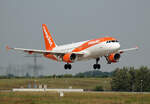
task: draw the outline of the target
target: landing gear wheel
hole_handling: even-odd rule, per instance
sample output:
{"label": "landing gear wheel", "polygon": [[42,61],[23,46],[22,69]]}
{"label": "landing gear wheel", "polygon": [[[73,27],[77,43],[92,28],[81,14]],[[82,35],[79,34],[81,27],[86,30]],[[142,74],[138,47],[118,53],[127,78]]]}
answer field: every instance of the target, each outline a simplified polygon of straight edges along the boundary
{"label": "landing gear wheel", "polygon": [[71,64],[68,64],[68,68],[70,71],[72,67]]}
{"label": "landing gear wheel", "polygon": [[99,64],[97,64],[97,69],[100,69],[101,67],[101,65]]}
{"label": "landing gear wheel", "polygon": [[72,66],[72,65],[67,63],[67,64],[64,65],[64,69],[67,70],[67,69],[71,70]]}
{"label": "landing gear wheel", "polygon": [[95,70],[97,68],[96,64],[94,64],[93,67]]}
{"label": "landing gear wheel", "polygon": [[93,67],[95,69],[100,69],[101,67],[101,65],[99,64],[94,64]]}
{"label": "landing gear wheel", "polygon": [[66,63],[64,66],[65,71],[66,70],[67,70],[68,67]]}

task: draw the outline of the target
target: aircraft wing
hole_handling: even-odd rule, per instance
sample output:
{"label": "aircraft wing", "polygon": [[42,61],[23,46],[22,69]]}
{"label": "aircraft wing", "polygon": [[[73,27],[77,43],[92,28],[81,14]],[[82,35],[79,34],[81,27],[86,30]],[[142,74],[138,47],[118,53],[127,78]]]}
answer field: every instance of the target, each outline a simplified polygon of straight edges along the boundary
{"label": "aircraft wing", "polygon": [[137,45],[135,48],[132,48],[119,50],[120,55],[121,54],[128,51],[137,50],[139,49]]}
{"label": "aircraft wing", "polygon": [[[64,55],[67,53],[63,52],[51,51],[45,50],[41,50],[31,49],[17,48],[11,48],[7,46],[6,47],[7,50],[12,50],[25,52],[29,54],[35,54],[33,53],[38,54],[48,54],[60,56],[60,55]],[[82,52],[71,52],[73,53],[80,56],[83,56],[85,54]]]}

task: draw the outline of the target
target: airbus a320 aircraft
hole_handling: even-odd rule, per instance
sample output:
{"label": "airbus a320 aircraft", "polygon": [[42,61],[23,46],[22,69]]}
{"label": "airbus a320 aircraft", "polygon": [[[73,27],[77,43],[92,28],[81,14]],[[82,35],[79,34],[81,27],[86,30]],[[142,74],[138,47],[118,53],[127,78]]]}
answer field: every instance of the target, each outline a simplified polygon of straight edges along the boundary
{"label": "airbus a320 aircraft", "polygon": [[45,43],[46,50],[27,49],[21,48],[11,48],[7,46],[6,48],[9,50],[9,49],[26,52],[26,53],[31,54],[41,54],[45,57],[53,60],[61,62],[62,61],[66,63],[64,66],[65,69],[71,69],[72,67],[71,63],[73,63],[77,61],[87,60],[92,59],[96,59],[96,64],[93,65],[93,68],[96,69],[100,69],[102,65],[98,64],[100,57],[103,57],[103,55],[106,59],[108,64],[115,63],[119,61],[120,57],[121,54],[127,51],[135,50],[139,48],[138,47],[127,49],[120,50],[120,45],[117,39],[116,39],[112,37],[107,37],[90,40],[80,42],[64,45],[57,46],[54,41],[45,23],[42,26]]}

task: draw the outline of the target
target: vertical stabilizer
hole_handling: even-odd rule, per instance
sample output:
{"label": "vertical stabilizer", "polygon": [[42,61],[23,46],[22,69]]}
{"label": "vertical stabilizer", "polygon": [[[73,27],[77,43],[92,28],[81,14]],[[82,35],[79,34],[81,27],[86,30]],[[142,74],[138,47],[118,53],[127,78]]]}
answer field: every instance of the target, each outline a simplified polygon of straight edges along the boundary
{"label": "vertical stabilizer", "polygon": [[45,46],[46,50],[51,50],[56,47],[56,45],[49,31],[48,30],[47,26],[45,25],[47,24],[42,24],[43,33],[45,42]]}

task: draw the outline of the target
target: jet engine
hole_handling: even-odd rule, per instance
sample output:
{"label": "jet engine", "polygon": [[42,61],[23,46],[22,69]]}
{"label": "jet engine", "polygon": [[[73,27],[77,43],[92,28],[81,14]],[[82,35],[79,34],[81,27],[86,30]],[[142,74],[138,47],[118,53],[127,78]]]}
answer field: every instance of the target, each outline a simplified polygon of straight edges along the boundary
{"label": "jet engine", "polygon": [[76,54],[72,53],[68,53],[63,56],[63,61],[69,63],[71,63],[75,61],[77,57]]}
{"label": "jet engine", "polygon": [[120,54],[118,53],[112,53],[114,54],[110,54],[107,58],[107,60],[109,63],[113,62],[114,63],[118,62],[120,58]]}

